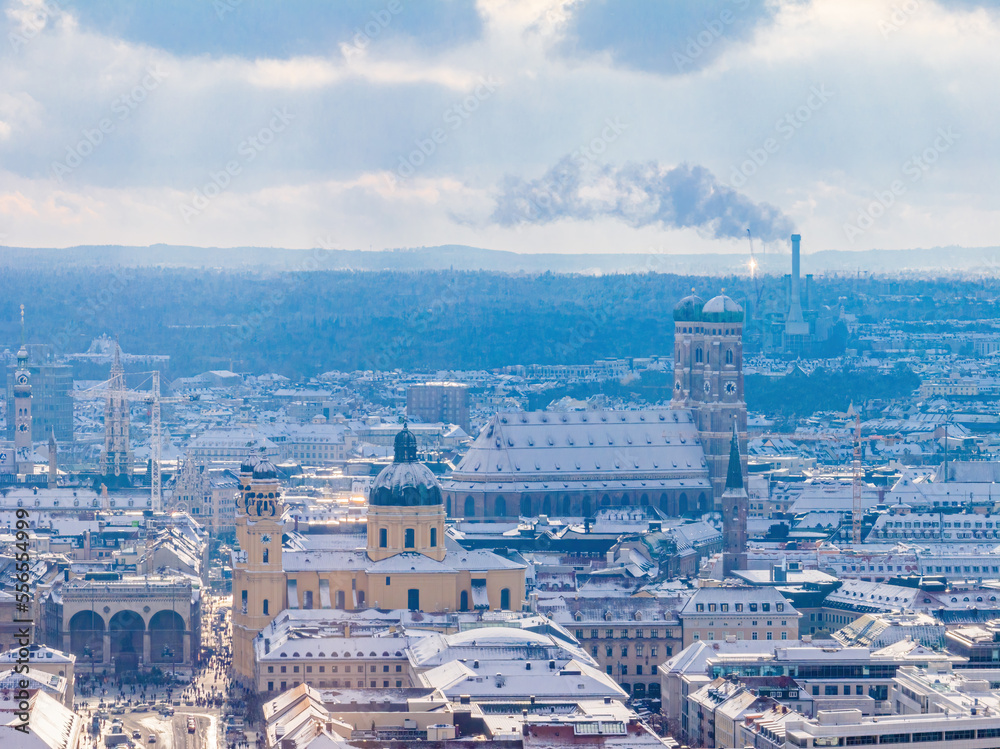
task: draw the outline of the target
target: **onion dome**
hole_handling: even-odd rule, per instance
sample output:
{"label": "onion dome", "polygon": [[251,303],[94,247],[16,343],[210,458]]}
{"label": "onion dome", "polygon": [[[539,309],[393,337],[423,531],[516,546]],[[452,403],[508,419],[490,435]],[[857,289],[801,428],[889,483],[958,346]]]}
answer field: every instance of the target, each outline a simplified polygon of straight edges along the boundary
{"label": "onion dome", "polygon": [[706,322],[744,322],[744,310],[740,305],[728,296],[722,294],[713,298],[706,302],[702,310],[702,319]]}
{"label": "onion dome", "polygon": [[417,444],[414,435],[405,427],[397,434],[394,443],[394,462],[382,470],[376,478],[370,493],[370,505],[377,506],[408,507],[441,505],[442,501],[440,485],[431,471],[424,465],[417,461]]}
{"label": "onion dome", "polygon": [[252,476],[254,480],[270,480],[278,478],[277,470],[271,461],[265,456],[260,459],[253,468]]}
{"label": "onion dome", "polygon": [[702,320],[702,310],[704,306],[704,300],[693,293],[679,300],[673,310],[673,317],[674,321],[695,322]]}

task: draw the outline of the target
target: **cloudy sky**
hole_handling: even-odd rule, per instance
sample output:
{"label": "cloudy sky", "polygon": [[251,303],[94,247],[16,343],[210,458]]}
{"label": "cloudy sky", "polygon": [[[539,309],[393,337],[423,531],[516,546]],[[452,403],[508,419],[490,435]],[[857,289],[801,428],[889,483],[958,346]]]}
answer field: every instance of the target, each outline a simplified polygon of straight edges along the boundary
{"label": "cloudy sky", "polygon": [[25,246],[96,244],[382,248],[456,243],[526,252],[743,252],[747,228],[778,250],[793,230],[803,233],[803,250],[997,245],[1000,79],[1000,3],[965,0],[508,0],[173,0],[168,3],[114,0],[0,0],[0,245]]}

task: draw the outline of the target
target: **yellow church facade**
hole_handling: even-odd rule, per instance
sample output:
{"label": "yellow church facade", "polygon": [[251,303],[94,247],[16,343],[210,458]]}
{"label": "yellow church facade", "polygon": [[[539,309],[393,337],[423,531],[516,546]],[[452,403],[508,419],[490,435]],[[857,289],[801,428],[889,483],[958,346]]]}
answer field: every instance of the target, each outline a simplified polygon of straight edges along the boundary
{"label": "yellow church facade", "polygon": [[467,550],[445,535],[445,510],[439,484],[427,467],[417,461],[416,440],[406,427],[396,437],[394,462],[378,475],[371,491],[365,534],[285,535],[277,471],[268,460],[248,460],[241,466],[237,513],[237,536],[240,550],[233,557],[233,665],[242,682],[252,684],[254,672],[253,640],[283,609],[336,609],[348,611],[370,608],[385,610],[403,609],[431,612],[522,609],[525,597],[525,566],[487,550]]}

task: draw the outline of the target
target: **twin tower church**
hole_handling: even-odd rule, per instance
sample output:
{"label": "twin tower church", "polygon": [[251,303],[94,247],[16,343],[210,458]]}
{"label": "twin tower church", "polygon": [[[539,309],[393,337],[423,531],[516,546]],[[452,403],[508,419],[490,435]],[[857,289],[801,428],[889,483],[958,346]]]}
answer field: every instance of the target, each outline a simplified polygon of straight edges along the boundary
{"label": "twin tower church", "polygon": [[366,530],[353,534],[302,534],[285,529],[277,470],[266,458],[248,457],[241,466],[236,525],[239,550],[233,555],[233,617],[234,667],[247,684],[254,678],[254,639],[283,609],[403,609],[429,611],[521,610],[525,597],[525,566],[487,550],[467,550],[445,534],[447,516],[486,521],[546,514],[584,518],[605,507],[653,505],[668,516],[694,515],[714,510],[722,512],[726,572],[745,566],[747,495],[745,491],[746,418],[742,364],[743,309],[724,294],[705,301],[691,294],[675,306],[674,387],[670,408],[630,411],[499,413],[486,424],[451,476],[441,484],[417,458],[417,440],[405,426],[395,438],[393,463],[380,472],[370,491]]}

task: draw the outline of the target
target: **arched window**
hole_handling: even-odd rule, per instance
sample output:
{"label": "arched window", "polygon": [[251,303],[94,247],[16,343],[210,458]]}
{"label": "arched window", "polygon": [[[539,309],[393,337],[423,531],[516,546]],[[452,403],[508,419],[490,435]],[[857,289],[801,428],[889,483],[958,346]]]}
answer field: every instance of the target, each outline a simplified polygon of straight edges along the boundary
{"label": "arched window", "polygon": [[552,510],[552,506],[551,499],[549,495],[545,495],[543,499],[542,506],[542,514],[550,515]]}
{"label": "arched window", "polygon": [[387,548],[388,544],[388,533],[386,528],[379,528],[379,548]]}
{"label": "arched window", "polygon": [[510,610],[510,590],[507,588],[502,588],[500,596],[500,608],[503,610]]}
{"label": "arched window", "polygon": [[662,493],[659,500],[659,506],[661,511],[669,515],[669,500],[667,494]]}
{"label": "arched window", "polygon": [[436,548],[438,544],[437,539],[437,528],[432,527],[430,530],[430,547]]}
{"label": "arched window", "polygon": [[698,511],[707,511],[709,510],[707,498],[704,492],[699,494],[698,501]]}
{"label": "arched window", "polygon": [[734,357],[732,349],[728,349],[726,353],[726,364],[733,364]]}
{"label": "arched window", "polygon": [[469,611],[469,596],[468,592],[463,590],[460,595],[460,611]]}
{"label": "arched window", "polygon": [[464,501],[464,518],[471,518],[475,516],[475,504],[474,500],[472,496],[467,496]]}
{"label": "arched window", "polygon": [[648,506],[649,504],[649,500],[648,495],[644,493],[640,497],[640,498],[639,502],[640,506]]}
{"label": "arched window", "polygon": [[412,528],[406,528],[404,531],[404,548],[410,549],[415,547],[415,530]]}
{"label": "arched window", "polygon": [[520,512],[521,516],[528,517],[532,516],[531,507],[531,500],[529,495],[523,495],[520,500]]}
{"label": "arched window", "polygon": [[703,359],[703,352],[701,348],[697,348],[695,354],[695,363],[702,363]]}
{"label": "arched window", "polygon": [[450,495],[446,500],[446,516],[451,517],[452,515],[452,501]]}
{"label": "arched window", "polygon": [[494,513],[496,517],[506,517],[507,513],[506,506],[506,502],[504,497],[501,496],[496,498],[495,503],[495,511]]}
{"label": "arched window", "polygon": [[678,515],[685,515],[688,511],[688,501],[686,493],[682,492],[679,496],[678,501]]}
{"label": "arched window", "polygon": [[625,507],[630,505],[630,499],[628,495],[628,494],[623,493],[621,497],[621,506]]}
{"label": "arched window", "polygon": [[590,497],[588,496],[583,499],[581,506],[581,512],[582,516],[587,517],[591,515],[592,510]]}
{"label": "arched window", "polygon": [[269,603],[268,599],[264,599],[263,601],[263,605],[262,609],[263,615],[269,615]]}
{"label": "arched window", "polygon": [[606,494],[601,497],[601,507],[607,507],[611,505],[611,499],[609,495]]}

